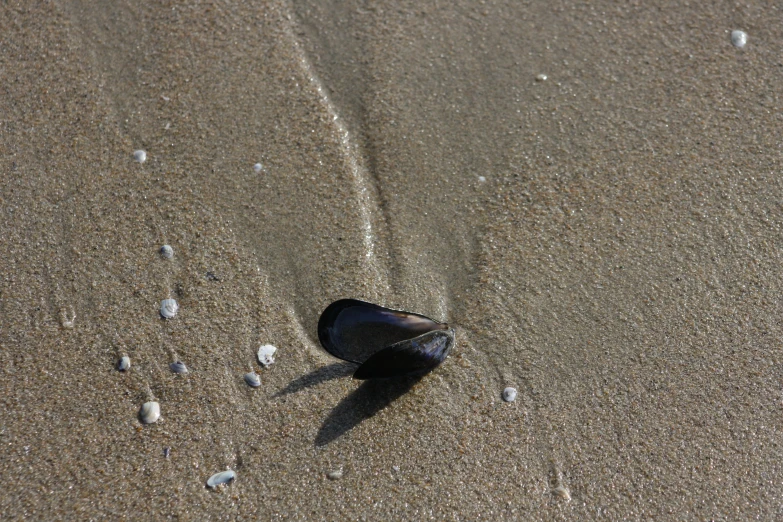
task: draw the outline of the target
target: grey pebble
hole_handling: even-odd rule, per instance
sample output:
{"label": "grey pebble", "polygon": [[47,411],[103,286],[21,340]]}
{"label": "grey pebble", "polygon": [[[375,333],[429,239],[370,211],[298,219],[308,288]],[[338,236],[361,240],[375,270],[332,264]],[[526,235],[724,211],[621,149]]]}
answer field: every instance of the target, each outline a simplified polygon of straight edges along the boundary
{"label": "grey pebble", "polygon": [[174,252],[173,248],[170,245],[166,244],[162,246],[161,247],[159,251],[161,256],[165,259],[169,259],[173,258]]}

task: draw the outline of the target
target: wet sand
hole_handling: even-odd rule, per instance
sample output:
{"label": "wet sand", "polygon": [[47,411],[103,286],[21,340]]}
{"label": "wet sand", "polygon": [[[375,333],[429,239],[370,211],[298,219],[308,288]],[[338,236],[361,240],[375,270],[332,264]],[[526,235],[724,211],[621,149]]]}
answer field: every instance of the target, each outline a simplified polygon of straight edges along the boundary
{"label": "wet sand", "polygon": [[[783,402],[780,338],[783,183],[781,179],[781,11],[722,2],[711,5],[526,2],[152,2],[59,0],[52,2],[13,2],[0,8],[2,84],[0,292],[1,513],[10,519],[202,519],[399,520],[749,519],[781,517]],[[457,328],[457,347],[441,367],[419,381],[365,382],[350,380],[353,368],[322,351],[314,329],[321,309],[345,296],[428,314]],[[138,410],[149,399],[161,403],[161,420],[141,425]],[[235,469],[237,480],[214,491],[204,486],[210,474]],[[275,364],[262,369],[254,357],[262,343],[278,347]],[[166,297],[179,301],[178,317],[164,322],[157,309]],[[731,46],[732,29],[748,31],[746,48]],[[242,379],[252,369],[261,375],[261,387],[252,390]],[[505,404],[499,395],[507,385],[519,389],[517,401]],[[167,365],[179,359],[189,367],[188,375],[174,375]],[[132,359],[129,372],[115,370],[122,354]],[[157,254],[164,243],[175,249],[170,261]],[[132,160],[136,149],[147,151],[146,163]]]}

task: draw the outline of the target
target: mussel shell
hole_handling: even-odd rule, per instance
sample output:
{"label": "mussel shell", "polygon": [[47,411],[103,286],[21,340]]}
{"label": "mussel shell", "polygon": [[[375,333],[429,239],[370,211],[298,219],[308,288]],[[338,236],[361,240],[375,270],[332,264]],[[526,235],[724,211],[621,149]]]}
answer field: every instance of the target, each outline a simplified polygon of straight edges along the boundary
{"label": "mussel shell", "polygon": [[413,339],[402,341],[387,347],[375,353],[355,371],[353,378],[360,379],[385,378],[422,375],[431,371],[439,365],[448,355],[454,343],[454,329],[431,331]]}
{"label": "mussel shell", "polygon": [[358,379],[379,378],[424,374],[433,369],[446,358],[454,342],[454,332],[447,324],[437,322],[423,315],[388,308],[355,299],[343,299],[330,304],[321,315],[318,325],[318,336],[323,347],[333,355],[341,359],[362,365],[353,376]]}

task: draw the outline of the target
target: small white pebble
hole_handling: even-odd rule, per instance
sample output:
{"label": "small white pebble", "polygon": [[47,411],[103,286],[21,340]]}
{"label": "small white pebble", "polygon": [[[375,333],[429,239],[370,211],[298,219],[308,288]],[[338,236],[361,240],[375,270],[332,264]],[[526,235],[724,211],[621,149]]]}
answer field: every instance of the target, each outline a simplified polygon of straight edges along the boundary
{"label": "small white pebble", "polygon": [[260,173],[263,169],[263,165],[260,163],[256,163],[253,167],[253,168],[256,173]]}
{"label": "small white pebble", "polygon": [[517,396],[517,390],[512,387],[508,387],[503,390],[502,395],[502,399],[506,402],[514,402]]}
{"label": "small white pebble", "polygon": [[734,46],[738,48],[743,48],[747,43],[748,34],[743,31],[739,30],[734,30],[731,34],[731,41]]}
{"label": "small white pebble", "polygon": [[548,77],[547,76],[546,74],[538,74],[535,78],[536,81],[541,82],[546,81]]}
{"label": "small white pebble", "polygon": [[169,259],[173,258],[174,252],[173,248],[170,245],[166,244],[161,247],[159,251],[161,256],[165,259]]}
{"label": "small white pebble", "polygon": [[478,176],[478,180],[481,184],[482,183],[486,182],[486,177],[484,176]]}
{"label": "small white pebble", "polygon": [[262,345],[259,349],[257,354],[259,363],[264,366],[269,366],[275,362],[274,355],[277,350],[277,348],[272,345]]}
{"label": "small white pebble", "polygon": [[341,469],[333,471],[327,473],[327,478],[331,480],[338,480],[342,478],[343,476],[343,472]]}
{"label": "small white pebble", "polygon": [[146,160],[146,152],[143,150],[138,150],[134,151],[133,156],[134,160],[140,163],[144,163]]}

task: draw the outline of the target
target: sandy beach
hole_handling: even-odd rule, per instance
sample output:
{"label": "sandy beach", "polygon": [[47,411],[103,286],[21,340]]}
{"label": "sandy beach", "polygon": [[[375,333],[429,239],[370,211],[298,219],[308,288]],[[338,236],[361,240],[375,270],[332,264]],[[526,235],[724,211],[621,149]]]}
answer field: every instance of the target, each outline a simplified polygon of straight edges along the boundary
{"label": "sandy beach", "polygon": [[[773,520],[783,517],[783,175],[783,14],[774,4],[527,1],[162,1],[13,0],[0,6],[0,146],[3,174],[0,178],[0,437],[0,518],[11,520]],[[456,345],[445,363],[421,379],[354,381],[355,365],[334,358],[320,347],[315,327],[322,309],[340,298],[357,298],[426,315],[456,328]],[[139,409],[149,400],[160,403],[160,420],[140,423]],[[211,474],[235,470],[234,482],[213,489],[205,485]],[[262,368],[255,354],[266,343],[277,347],[274,364]],[[178,301],[176,318],[160,318],[163,299]],[[746,46],[732,45],[732,30],[746,31]],[[253,370],[262,385],[252,389],[242,377]],[[500,399],[508,386],[519,390],[514,403]],[[175,360],[187,364],[187,375],[169,370]],[[126,372],[116,369],[123,355],[132,363]],[[164,243],[174,250],[169,260],[158,253]]]}

